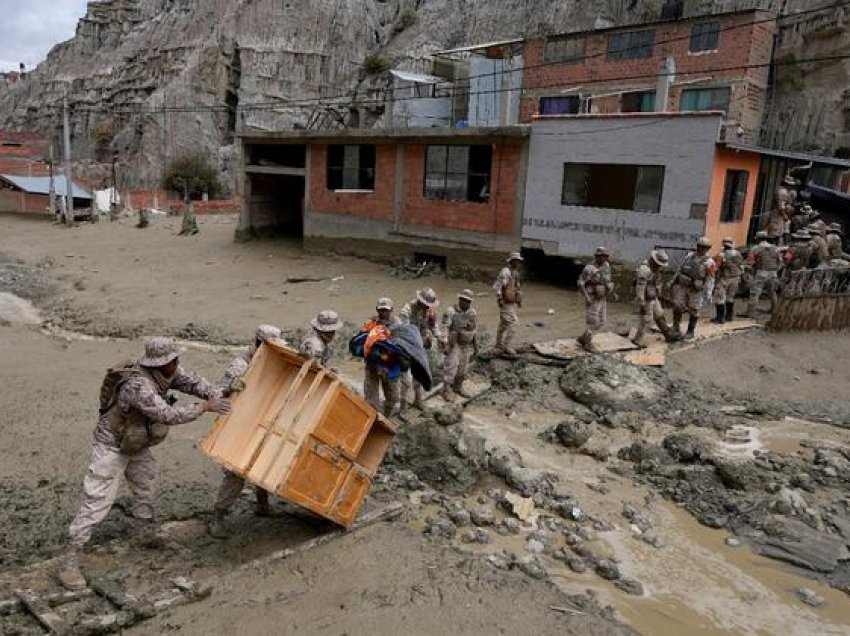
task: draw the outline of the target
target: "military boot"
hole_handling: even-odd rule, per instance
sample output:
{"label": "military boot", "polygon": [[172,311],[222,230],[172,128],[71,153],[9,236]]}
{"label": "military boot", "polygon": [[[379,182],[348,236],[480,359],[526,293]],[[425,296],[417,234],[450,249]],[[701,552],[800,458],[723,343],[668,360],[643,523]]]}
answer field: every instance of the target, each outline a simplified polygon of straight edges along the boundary
{"label": "military boot", "polygon": [[673,313],[673,317],[672,330],[677,334],[681,334],[681,321],[683,316],[682,312],[674,309]]}
{"label": "military boot", "polygon": [[693,340],[695,337],[695,331],[698,321],[698,316],[690,316],[688,324],[687,331],[683,337],[686,340]]}
{"label": "military boot", "polygon": [[595,354],[599,352],[593,344],[592,341],[592,334],[589,332],[585,332],[576,340],[582,347],[587,352]]}
{"label": "military boot", "polygon": [[725,316],[726,322],[733,322],[735,314],[734,313],[734,302],[727,302],[725,305]]}
{"label": "military boot", "polygon": [[222,539],[229,537],[229,529],[226,520],[227,513],[222,511],[215,511],[214,515],[208,526],[208,532],[213,538]]}
{"label": "military boot", "polygon": [[709,321],[715,324],[724,324],[726,320],[725,315],[725,304],[716,304],[715,307],[716,313],[716,317]]}
{"label": "military boot", "polygon": [[444,385],[442,389],[441,396],[446,402],[451,403],[455,401],[456,397],[453,392],[450,386]]}
{"label": "military boot", "polygon": [[631,342],[640,349],[646,349],[647,347],[644,339],[645,337],[645,332],[642,328],[637,330],[633,338],[631,338]]}
{"label": "military boot", "polygon": [[663,317],[657,319],[656,324],[664,337],[666,342],[679,342],[682,338],[680,331],[671,329],[668,325],[665,318]]}
{"label": "military boot", "polygon": [[79,565],[81,554],[81,549],[75,547],[71,547],[66,554],[62,565],[58,573],[58,579],[61,585],[68,590],[72,591],[85,589],[88,586],[86,580],[82,574]]}

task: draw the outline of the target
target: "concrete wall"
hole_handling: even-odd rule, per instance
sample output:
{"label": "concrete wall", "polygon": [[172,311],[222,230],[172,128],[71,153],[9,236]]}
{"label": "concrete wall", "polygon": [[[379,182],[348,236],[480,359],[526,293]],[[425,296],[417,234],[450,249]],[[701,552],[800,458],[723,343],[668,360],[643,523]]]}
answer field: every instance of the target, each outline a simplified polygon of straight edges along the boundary
{"label": "concrete wall", "polygon": [[[395,78],[394,83],[394,95],[398,98],[392,102],[392,117],[391,126],[398,128],[417,128],[448,127],[452,126],[452,100],[450,96],[440,97],[432,97],[428,96],[434,87],[415,83]],[[414,97],[420,93],[425,96],[420,98]]]}
{"label": "concrete wall", "polygon": [[[695,115],[625,115],[540,118],[534,122],[530,141],[524,224],[522,232],[523,244],[530,247],[541,247],[549,254],[573,257],[587,257],[598,245],[607,245],[615,259],[633,262],[641,261],[655,245],[690,247],[705,230],[705,218],[691,218],[692,205],[708,206],[716,143],[721,121],[720,115]],[[665,167],[660,213],[652,213],[578,206],[561,205],[564,162],[620,164],[660,165]]]}

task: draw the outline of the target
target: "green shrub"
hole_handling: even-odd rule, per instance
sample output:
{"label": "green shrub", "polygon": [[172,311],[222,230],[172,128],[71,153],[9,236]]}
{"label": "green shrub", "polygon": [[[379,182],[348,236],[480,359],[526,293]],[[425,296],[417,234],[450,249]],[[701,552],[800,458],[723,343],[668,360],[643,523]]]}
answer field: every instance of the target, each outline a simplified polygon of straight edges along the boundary
{"label": "green shrub", "polygon": [[211,199],[219,196],[222,190],[217,169],[213,166],[205,153],[198,151],[191,151],[178,156],[168,164],[163,186],[183,196],[185,188],[188,188],[190,198],[194,200],[201,198],[204,193],[208,194]]}

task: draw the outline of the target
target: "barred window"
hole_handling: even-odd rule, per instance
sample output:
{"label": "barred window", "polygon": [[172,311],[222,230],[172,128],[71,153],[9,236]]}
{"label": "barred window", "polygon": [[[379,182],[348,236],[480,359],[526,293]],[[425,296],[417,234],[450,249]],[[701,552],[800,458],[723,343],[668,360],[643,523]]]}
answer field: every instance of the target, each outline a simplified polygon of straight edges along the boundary
{"label": "barred window", "polygon": [[327,189],[332,190],[374,190],[375,181],[376,145],[329,145],[327,155]]}
{"label": "barred window", "polygon": [[429,145],[426,149],[424,184],[424,198],[435,200],[485,202],[489,200],[493,150],[491,145]]}

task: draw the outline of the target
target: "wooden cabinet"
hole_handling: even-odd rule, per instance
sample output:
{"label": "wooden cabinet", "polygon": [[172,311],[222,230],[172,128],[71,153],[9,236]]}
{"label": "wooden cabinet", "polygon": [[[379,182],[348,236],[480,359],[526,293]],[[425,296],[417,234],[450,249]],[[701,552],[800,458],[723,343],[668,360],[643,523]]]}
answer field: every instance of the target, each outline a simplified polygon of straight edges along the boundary
{"label": "wooden cabinet", "polygon": [[342,526],[350,527],[371,487],[372,480],[395,434],[395,425],[340,382],[338,378],[314,361],[305,359],[282,345],[267,342],[257,352],[244,376],[245,390],[234,396],[231,413],[219,418],[210,432],[199,445],[201,451],[233,472],[292,503],[306,508]]}

